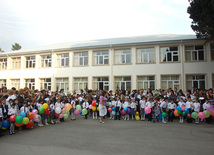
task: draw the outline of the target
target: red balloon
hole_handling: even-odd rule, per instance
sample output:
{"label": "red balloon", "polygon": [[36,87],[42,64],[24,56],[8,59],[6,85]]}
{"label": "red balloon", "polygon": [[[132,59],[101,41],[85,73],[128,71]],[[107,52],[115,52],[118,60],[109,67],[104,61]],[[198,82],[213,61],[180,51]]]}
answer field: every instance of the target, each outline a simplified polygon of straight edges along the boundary
{"label": "red balloon", "polygon": [[60,114],[55,113],[53,114],[57,117],[59,117]]}
{"label": "red balloon", "polygon": [[27,117],[30,119],[28,120],[32,120],[34,117],[34,115],[31,111]]}
{"label": "red balloon", "polygon": [[24,124],[22,123],[18,124],[18,123],[15,122],[15,126],[20,127]]}
{"label": "red balloon", "polygon": [[174,112],[174,116],[178,117],[179,115],[177,109],[175,109]]}
{"label": "red balloon", "polygon": [[11,115],[10,118],[10,122],[15,122],[16,115]]}
{"label": "red balloon", "polygon": [[187,116],[187,118],[191,119],[191,114],[188,113]]}
{"label": "red balloon", "polygon": [[94,102],[93,101],[92,106],[96,106],[96,103]]}
{"label": "red balloon", "polygon": [[51,112],[47,109],[45,109],[44,112],[45,114],[49,114]]}
{"label": "red balloon", "polygon": [[33,124],[32,120],[31,122],[30,120],[29,123],[25,126],[30,129],[31,127],[32,129]]}
{"label": "red balloon", "polygon": [[108,108],[108,111],[111,112],[112,112],[112,108]]}

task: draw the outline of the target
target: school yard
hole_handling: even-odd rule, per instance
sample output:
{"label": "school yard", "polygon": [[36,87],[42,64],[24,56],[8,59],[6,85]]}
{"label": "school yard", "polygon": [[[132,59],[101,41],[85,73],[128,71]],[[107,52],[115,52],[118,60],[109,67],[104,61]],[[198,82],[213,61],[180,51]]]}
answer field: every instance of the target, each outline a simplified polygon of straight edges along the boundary
{"label": "school yard", "polygon": [[166,124],[135,121],[126,121],[122,120],[118,121],[105,119],[105,124],[100,124],[98,120],[92,120],[90,117],[88,120],[84,120],[80,115],[75,122],[69,119],[59,124],[51,125],[44,127],[37,127],[31,130],[20,131],[13,135],[7,134],[0,138],[0,145],[1,155],[10,155],[14,154],[19,155],[74,155],[99,155],[106,154],[110,155],[119,154],[123,155],[127,154],[140,155],[150,155],[157,154],[170,155],[183,154],[181,155],[213,154],[214,150],[214,124],[209,125],[204,123],[199,125],[186,123],[180,124],[175,119],[175,122]]}

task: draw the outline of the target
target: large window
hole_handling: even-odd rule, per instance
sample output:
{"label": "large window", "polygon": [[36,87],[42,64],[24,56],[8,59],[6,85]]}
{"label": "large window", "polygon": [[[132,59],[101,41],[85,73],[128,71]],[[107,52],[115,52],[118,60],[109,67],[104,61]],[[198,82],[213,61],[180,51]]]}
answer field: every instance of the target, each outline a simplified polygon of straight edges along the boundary
{"label": "large window", "polygon": [[69,79],[67,78],[56,78],[56,90],[59,91],[62,89],[64,89],[65,92],[68,92],[69,90]]}
{"label": "large window", "polygon": [[109,60],[108,53],[108,51],[97,51],[95,52],[94,53],[94,63],[95,65],[99,65],[108,64]]}
{"label": "large window", "polygon": [[211,60],[214,60],[214,44],[211,44]]}
{"label": "large window", "polygon": [[35,56],[29,56],[27,57],[26,58],[26,68],[35,68]]}
{"label": "large window", "polygon": [[204,60],[204,49],[203,45],[201,46],[185,46],[185,50],[186,60],[189,61],[197,61]]}
{"label": "large window", "polygon": [[142,49],[137,49],[137,63],[153,63],[154,61],[154,48],[140,48]]}
{"label": "large window", "polygon": [[150,88],[152,90],[156,89],[155,88],[155,76],[140,76],[136,79],[138,79],[137,83],[138,87],[138,89],[149,89]]}
{"label": "large window", "polygon": [[20,89],[20,79],[11,79],[11,87],[15,87],[16,89]]}
{"label": "large window", "polygon": [[34,90],[35,88],[35,79],[25,79],[25,87],[29,87],[27,88]]}
{"label": "large window", "polygon": [[7,84],[6,81],[7,83],[6,79],[0,79],[0,88],[5,87],[6,87]]}
{"label": "large window", "polygon": [[97,90],[109,90],[109,78],[107,77],[95,77],[94,79],[93,77],[93,82],[94,88],[92,89]]}
{"label": "large window", "polygon": [[75,66],[79,66],[88,65],[88,52],[80,52],[82,53],[77,52],[75,53],[74,54],[74,64]]}
{"label": "large window", "polygon": [[7,69],[7,58],[3,58],[5,59],[0,59],[0,69],[2,70]]}
{"label": "large window", "polygon": [[52,55],[42,55],[41,58],[41,67],[51,67],[52,57]]}
{"label": "large window", "polygon": [[115,50],[115,55],[114,60],[115,58],[115,64],[122,64],[131,63],[131,50],[129,49],[125,49],[127,50]]}
{"label": "large window", "polygon": [[87,90],[88,88],[88,78],[74,78],[74,90],[79,91],[80,89]]}
{"label": "large window", "polygon": [[186,77],[187,89],[191,90],[193,87],[203,89],[205,89],[205,75],[187,75]]}
{"label": "large window", "polygon": [[15,57],[17,58],[12,58],[12,69],[21,69],[21,57]]}
{"label": "large window", "polygon": [[115,77],[115,90],[131,90],[131,77]]}
{"label": "large window", "polygon": [[160,48],[161,52],[161,62],[172,62],[177,61],[179,60],[179,56],[178,47],[162,47]]}
{"label": "large window", "polygon": [[69,66],[69,53],[65,53],[63,54],[58,54],[57,57],[57,67],[64,67]]}
{"label": "large window", "polygon": [[40,90],[46,89],[51,90],[51,78],[48,78],[44,79],[40,79]]}
{"label": "large window", "polygon": [[161,77],[161,88],[166,90],[168,88],[174,89],[175,88],[180,89],[180,82],[179,75],[174,75],[172,76],[168,75],[164,75],[162,76]]}

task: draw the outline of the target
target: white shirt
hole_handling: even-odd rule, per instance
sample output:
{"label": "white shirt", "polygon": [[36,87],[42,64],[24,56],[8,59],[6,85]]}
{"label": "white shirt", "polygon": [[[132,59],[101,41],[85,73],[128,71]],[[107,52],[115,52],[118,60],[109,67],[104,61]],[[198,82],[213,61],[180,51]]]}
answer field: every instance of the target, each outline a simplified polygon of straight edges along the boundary
{"label": "white shirt", "polygon": [[184,102],[180,102],[177,104],[181,107],[185,107],[186,104]]}
{"label": "white shirt", "polygon": [[[9,105],[9,100],[12,99],[12,100],[16,99],[16,96],[14,95],[9,96],[6,100],[6,104]],[[8,106],[8,108],[9,108],[9,107]]]}
{"label": "white shirt", "polygon": [[194,110],[195,112],[199,112],[200,104],[201,103],[193,103]]}
{"label": "white shirt", "polygon": [[146,106],[150,108],[154,107],[152,106],[152,102],[146,102]]}
{"label": "white shirt", "polygon": [[8,115],[11,115],[16,113],[17,112],[14,106],[14,110],[12,107],[8,109]]}
{"label": "white shirt", "polygon": [[50,107],[51,111],[53,111],[55,106],[53,105],[55,104],[51,104]]}
{"label": "white shirt", "polygon": [[116,101],[116,105],[115,103],[116,107],[120,107],[118,108],[121,109],[121,102],[120,101]]}
{"label": "white shirt", "polygon": [[56,102],[55,105],[55,110],[57,108],[61,108],[61,103]]}
{"label": "white shirt", "polygon": [[75,110],[76,106],[75,104],[77,103],[74,101],[72,101],[71,104]]}
{"label": "white shirt", "polygon": [[61,107],[60,105],[61,109],[64,108],[65,105],[62,101],[61,103]]}
{"label": "white shirt", "polygon": [[89,108],[89,103],[88,102],[84,102],[83,104],[83,108]]}
{"label": "white shirt", "polygon": [[116,101],[112,101],[111,104],[114,108],[116,105]]}
{"label": "white shirt", "polygon": [[190,109],[192,107],[193,103],[194,102],[191,102],[187,101],[186,104],[186,108]]}
{"label": "white shirt", "polygon": [[21,106],[23,107],[20,108],[20,112],[24,112],[24,113],[28,112],[28,107]]}
{"label": "white shirt", "polygon": [[210,103],[206,103],[206,101],[203,105],[203,110],[206,110],[206,106],[209,105],[210,105]]}
{"label": "white shirt", "polygon": [[130,106],[131,108],[136,110],[136,105],[138,105],[134,102],[132,102]]}
{"label": "white shirt", "polygon": [[0,106],[0,118],[4,117],[3,116],[2,112],[2,108]]}
{"label": "white shirt", "polygon": [[174,103],[170,103],[172,102],[168,103],[168,109],[175,109],[176,108],[176,104]]}
{"label": "white shirt", "polygon": [[124,102],[123,107],[123,108],[125,107],[129,108],[127,107],[131,107],[130,106],[129,102]]}
{"label": "white shirt", "polygon": [[36,105],[38,109],[44,108],[43,107],[43,105],[39,103],[36,104],[38,105]]}
{"label": "white shirt", "polygon": [[160,107],[165,108],[166,108],[168,103],[167,104],[164,100],[162,103],[161,101]]}
{"label": "white shirt", "polygon": [[145,108],[146,102],[145,100],[140,100],[140,102],[141,108]]}

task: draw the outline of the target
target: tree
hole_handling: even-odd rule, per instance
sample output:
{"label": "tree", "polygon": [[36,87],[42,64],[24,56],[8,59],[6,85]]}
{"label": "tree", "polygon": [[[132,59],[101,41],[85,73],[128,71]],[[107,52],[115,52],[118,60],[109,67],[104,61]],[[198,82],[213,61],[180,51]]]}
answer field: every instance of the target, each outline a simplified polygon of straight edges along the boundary
{"label": "tree", "polygon": [[190,14],[190,18],[193,20],[191,24],[191,28],[195,31],[197,38],[200,38],[208,40],[213,40],[214,38],[214,0],[187,0],[190,2],[190,6],[187,9],[187,13]]}
{"label": "tree", "polygon": [[14,43],[16,44],[12,45],[12,48],[11,48],[13,51],[21,49],[21,47],[18,43]]}
{"label": "tree", "polygon": [[0,52],[5,52],[1,49],[0,47]]}

